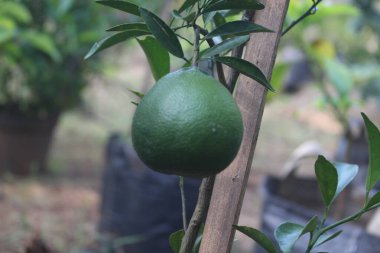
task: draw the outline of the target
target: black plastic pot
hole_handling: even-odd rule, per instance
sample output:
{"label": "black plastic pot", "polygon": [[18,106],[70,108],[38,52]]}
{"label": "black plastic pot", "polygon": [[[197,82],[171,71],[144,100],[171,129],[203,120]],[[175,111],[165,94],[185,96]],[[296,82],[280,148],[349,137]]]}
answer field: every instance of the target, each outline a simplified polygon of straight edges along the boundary
{"label": "black plastic pot", "polygon": [[33,171],[42,172],[46,171],[46,161],[54,130],[59,118],[60,113],[54,113],[45,117],[42,117],[27,115],[20,113],[0,112],[0,174],[4,174],[5,172],[9,172],[15,175],[25,176],[30,175]]}

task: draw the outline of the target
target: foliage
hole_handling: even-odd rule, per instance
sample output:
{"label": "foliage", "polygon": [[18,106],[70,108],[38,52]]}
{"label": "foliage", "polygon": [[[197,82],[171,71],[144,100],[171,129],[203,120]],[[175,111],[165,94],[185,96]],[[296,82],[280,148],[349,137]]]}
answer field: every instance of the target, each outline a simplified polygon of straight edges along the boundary
{"label": "foliage", "polygon": [[[354,0],[354,4],[348,3],[321,3],[311,16],[303,20],[289,33],[284,36],[282,45],[293,48],[301,53],[305,58],[311,69],[312,77],[323,95],[318,105],[331,107],[337,119],[344,128],[345,132],[349,132],[348,111],[354,106],[359,106],[361,101],[352,99],[353,94],[361,92],[363,100],[373,96],[380,102],[379,70],[380,62],[378,45],[380,40],[378,26],[374,24],[380,23],[380,11],[375,2],[371,1]],[[288,26],[309,8],[311,1],[291,1],[286,20]],[[279,71],[278,75],[283,74]]]}
{"label": "foliage", "polygon": [[86,84],[85,73],[88,69],[88,65],[83,60],[83,56],[89,46],[94,43],[106,24],[106,15],[100,13],[91,2],[84,0],[75,1],[71,0],[20,0],[16,1],[6,0],[0,0],[0,105],[3,110],[10,110],[23,111],[27,113],[48,113],[54,111],[61,111],[78,104],[81,92]]}
{"label": "foliage", "polygon": [[[358,219],[364,214],[380,206],[380,192],[372,193],[374,186],[380,179],[380,162],[378,156],[380,145],[380,131],[363,112],[362,116],[366,126],[367,134],[369,140],[370,162],[366,182],[367,180],[367,197],[362,208],[350,216],[337,221],[333,224],[327,225],[326,220],[330,208],[336,198],[350,182],[352,182],[358,171],[358,166],[350,164],[336,163],[331,163],[322,156],[319,156],[315,164],[315,173],[324,202],[325,209],[321,220],[315,215],[307,224],[303,225],[287,222],[279,225],[275,230],[275,237],[281,253],[291,253],[296,242],[303,236],[307,234],[309,235],[308,245],[305,251],[307,253],[321,245],[337,237],[342,231],[331,234],[331,230],[335,229],[341,225]],[[243,226],[233,226],[239,231],[245,234],[254,240],[269,253],[273,253],[277,252],[274,242],[264,234],[256,229]]]}
{"label": "foliage", "polygon": [[[166,52],[170,53],[171,55],[184,60],[188,65],[192,59],[197,65],[199,61],[211,61],[215,64],[224,64],[247,76],[251,77],[269,89],[273,89],[263,73],[252,63],[243,61],[239,58],[235,57],[218,57],[226,54],[238,46],[244,44],[249,38],[246,36],[251,33],[264,32],[271,32],[268,28],[246,21],[228,20],[233,16],[242,11],[247,9],[254,10],[259,10],[265,7],[255,0],[249,0],[241,1],[237,3],[223,0],[199,0],[201,1],[189,0],[185,1],[177,10],[173,10],[172,15],[172,19],[167,23],[151,11],[132,1],[118,1],[100,0],[98,3],[135,16],[138,22],[117,25],[109,29],[113,34],[94,44],[86,56],[87,59],[103,50],[128,39],[136,38],[143,49],[147,57],[153,74],[156,80],[169,72],[171,64]],[[208,42],[208,47],[202,50],[199,55],[193,56],[197,58],[195,59],[191,56],[187,56],[182,43],[187,43],[198,52],[204,42]],[[195,37],[188,40],[187,35],[181,35],[181,31],[186,33],[186,29],[194,29],[195,33]],[[221,43],[214,43],[218,39],[222,39]],[[202,27],[197,23],[203,23]]]}

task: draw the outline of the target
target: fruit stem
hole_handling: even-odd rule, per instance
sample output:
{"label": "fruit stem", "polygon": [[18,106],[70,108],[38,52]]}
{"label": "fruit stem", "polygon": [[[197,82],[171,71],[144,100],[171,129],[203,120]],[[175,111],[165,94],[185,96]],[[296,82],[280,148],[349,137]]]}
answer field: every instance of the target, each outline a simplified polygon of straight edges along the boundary
{"label": "fruit stem", "polygon": [[[227,87],[227,83],[226,81],[222,64],[219,62],[215,61],[217,72],[218,78],[221,83],[226,87],[229,88]],[[208,38],[210,39],[206,39],[207,42],[210,47],[216,46],[212,38]],[[208,32],[207,30],[200,27],[199,26],[200,32],[203,36],[205,36],[209,33]],[[217,54],[216,57],[218,56]]]}
{"label": "fruit stem", "polygon": [[181,194],[182,210],[183,228],[185,232],[187,229],[187,222],[186,205],[186,201],[184,189],[184,177],[180,176],[179,177],[179,185]]}
{"label": "fruit stem", "polygon": [[194,41],[194,53],[192,66],[194,67],[198,67],[199,63],[199,50],[200,32],[200,27],[198,25],[194,24],[194,32],[195,36]]}
{"label": "fruit stem", "polygon": [[203,179],[199,190],[198,201],[191,219],[189,223],[189,226],[183,238],[181,243],[181,247],[179,253],[192,253],[193,249],[200,227],[206,216],[208,211],[212,193],[213,185],[214,187],[215,176],[211,176]]}

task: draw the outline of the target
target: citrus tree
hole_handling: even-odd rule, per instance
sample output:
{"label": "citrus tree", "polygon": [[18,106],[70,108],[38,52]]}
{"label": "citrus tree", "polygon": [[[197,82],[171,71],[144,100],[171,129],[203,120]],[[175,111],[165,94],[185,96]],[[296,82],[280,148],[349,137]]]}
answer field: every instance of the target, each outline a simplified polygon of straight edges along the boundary
{"label": "citrus tree", "polygon": [[[151,11],[132,2],[113,0],[99,0],[98,3],[135,16],[139,22],[120,24],[108,29],[112,34],[95,44],[87,54],[86,58],[123,41],[135,39],[145,52],[153,75],[157,82],[147,94],[133,91],[141,100],[135,103],[137,107],[132,124],[132,134],[133,144],[140,158],[151,168],[163,173],[179,175],[181,184],[184,176],[204,178],[200,191],[201,195],[207,192],[206,188],[212,188],[215,176],[229,165],[235,157],[241,144],[244,129],[241,114],[232,97],[239,74],[245,75],[269,90],[274,90],[263,72],[252,62],[242,59],[242,51],[252,33],[271,33],[269,28],[250,22],[254,12],[266,8],[263,4],[255,0],[187,0],[172,11],[172,19],[165,21]],[[369,196],[373,185],[380,177],[378,158],[372,159],[367,187],[368,191],[365,206],[361,211],[331,226],[325,227],[324,223],[330,206],[334,199],[353,178],[357,171],[356,166],[344,165],[336,167],[321,156],[316,163],[316,173],[326,207],[322,221],[315,217],[306,226],[290,224],[282,224],[275,232],[282,252],[290,252],[296,240],[304,234],[310,233],[310,242],[306,253],[319,244],[338,235],[325,236],[331,228],[360,217],[364,213],[379,206],[380,195]],[[189,226],[184,215],[183,230],[175,232],[170,236],[170,243],[174,252],[197,252],[200,241],[199,232],[209,198],[200,197],[199,202],[204,202],[200,211],[197,208]],[[239,230],[248,235],[270,252],[276,252],[274,245],[263,233],[252,228],[234,226]],[[375,126],[363,115],[372,138],[371,149],[373,154],[378,153],[380,134]],[[313,1],[313,6],[303,15],[286,29],[285,33],[307,16],[312,14],[315,8],[321,1]],[[201,62],[209,62],[213,67],[210,72],[215,74],[216,78],[203,72],[199,67]],[[182,67],[172,72],[171,58],[177,58],[183,61]],[[225,65],[232,69],[228,80],[225,73]],[[184,45],[192,50],[186,51]]]}

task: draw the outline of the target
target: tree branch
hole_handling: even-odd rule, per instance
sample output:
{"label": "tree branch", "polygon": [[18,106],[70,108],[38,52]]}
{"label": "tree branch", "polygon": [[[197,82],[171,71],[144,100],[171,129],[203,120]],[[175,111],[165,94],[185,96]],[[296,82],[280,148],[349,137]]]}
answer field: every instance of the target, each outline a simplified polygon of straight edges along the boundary
{"label": "tree branch", "polygon": [[283,36],[288,32],[295,26],[304,19],[311,15],[313,15],[315,14],[317,9],[316,10],[317,5],[323,1],[324,0],[313,0],[313,5],[299,18],[291,23],[291,25],[284,30],[281,35],[282,36]]}
{"label": "tree branch", "polygon": [[212,177],[204,178],[202,181],[199,192],[198,201],[187,230],[186,231],[181,243],[180,253],[191,253],[193,249],[200,227],[205,218],[208,211],[210,201],[213,187],[215,179],[215,176],[210,176]]}

